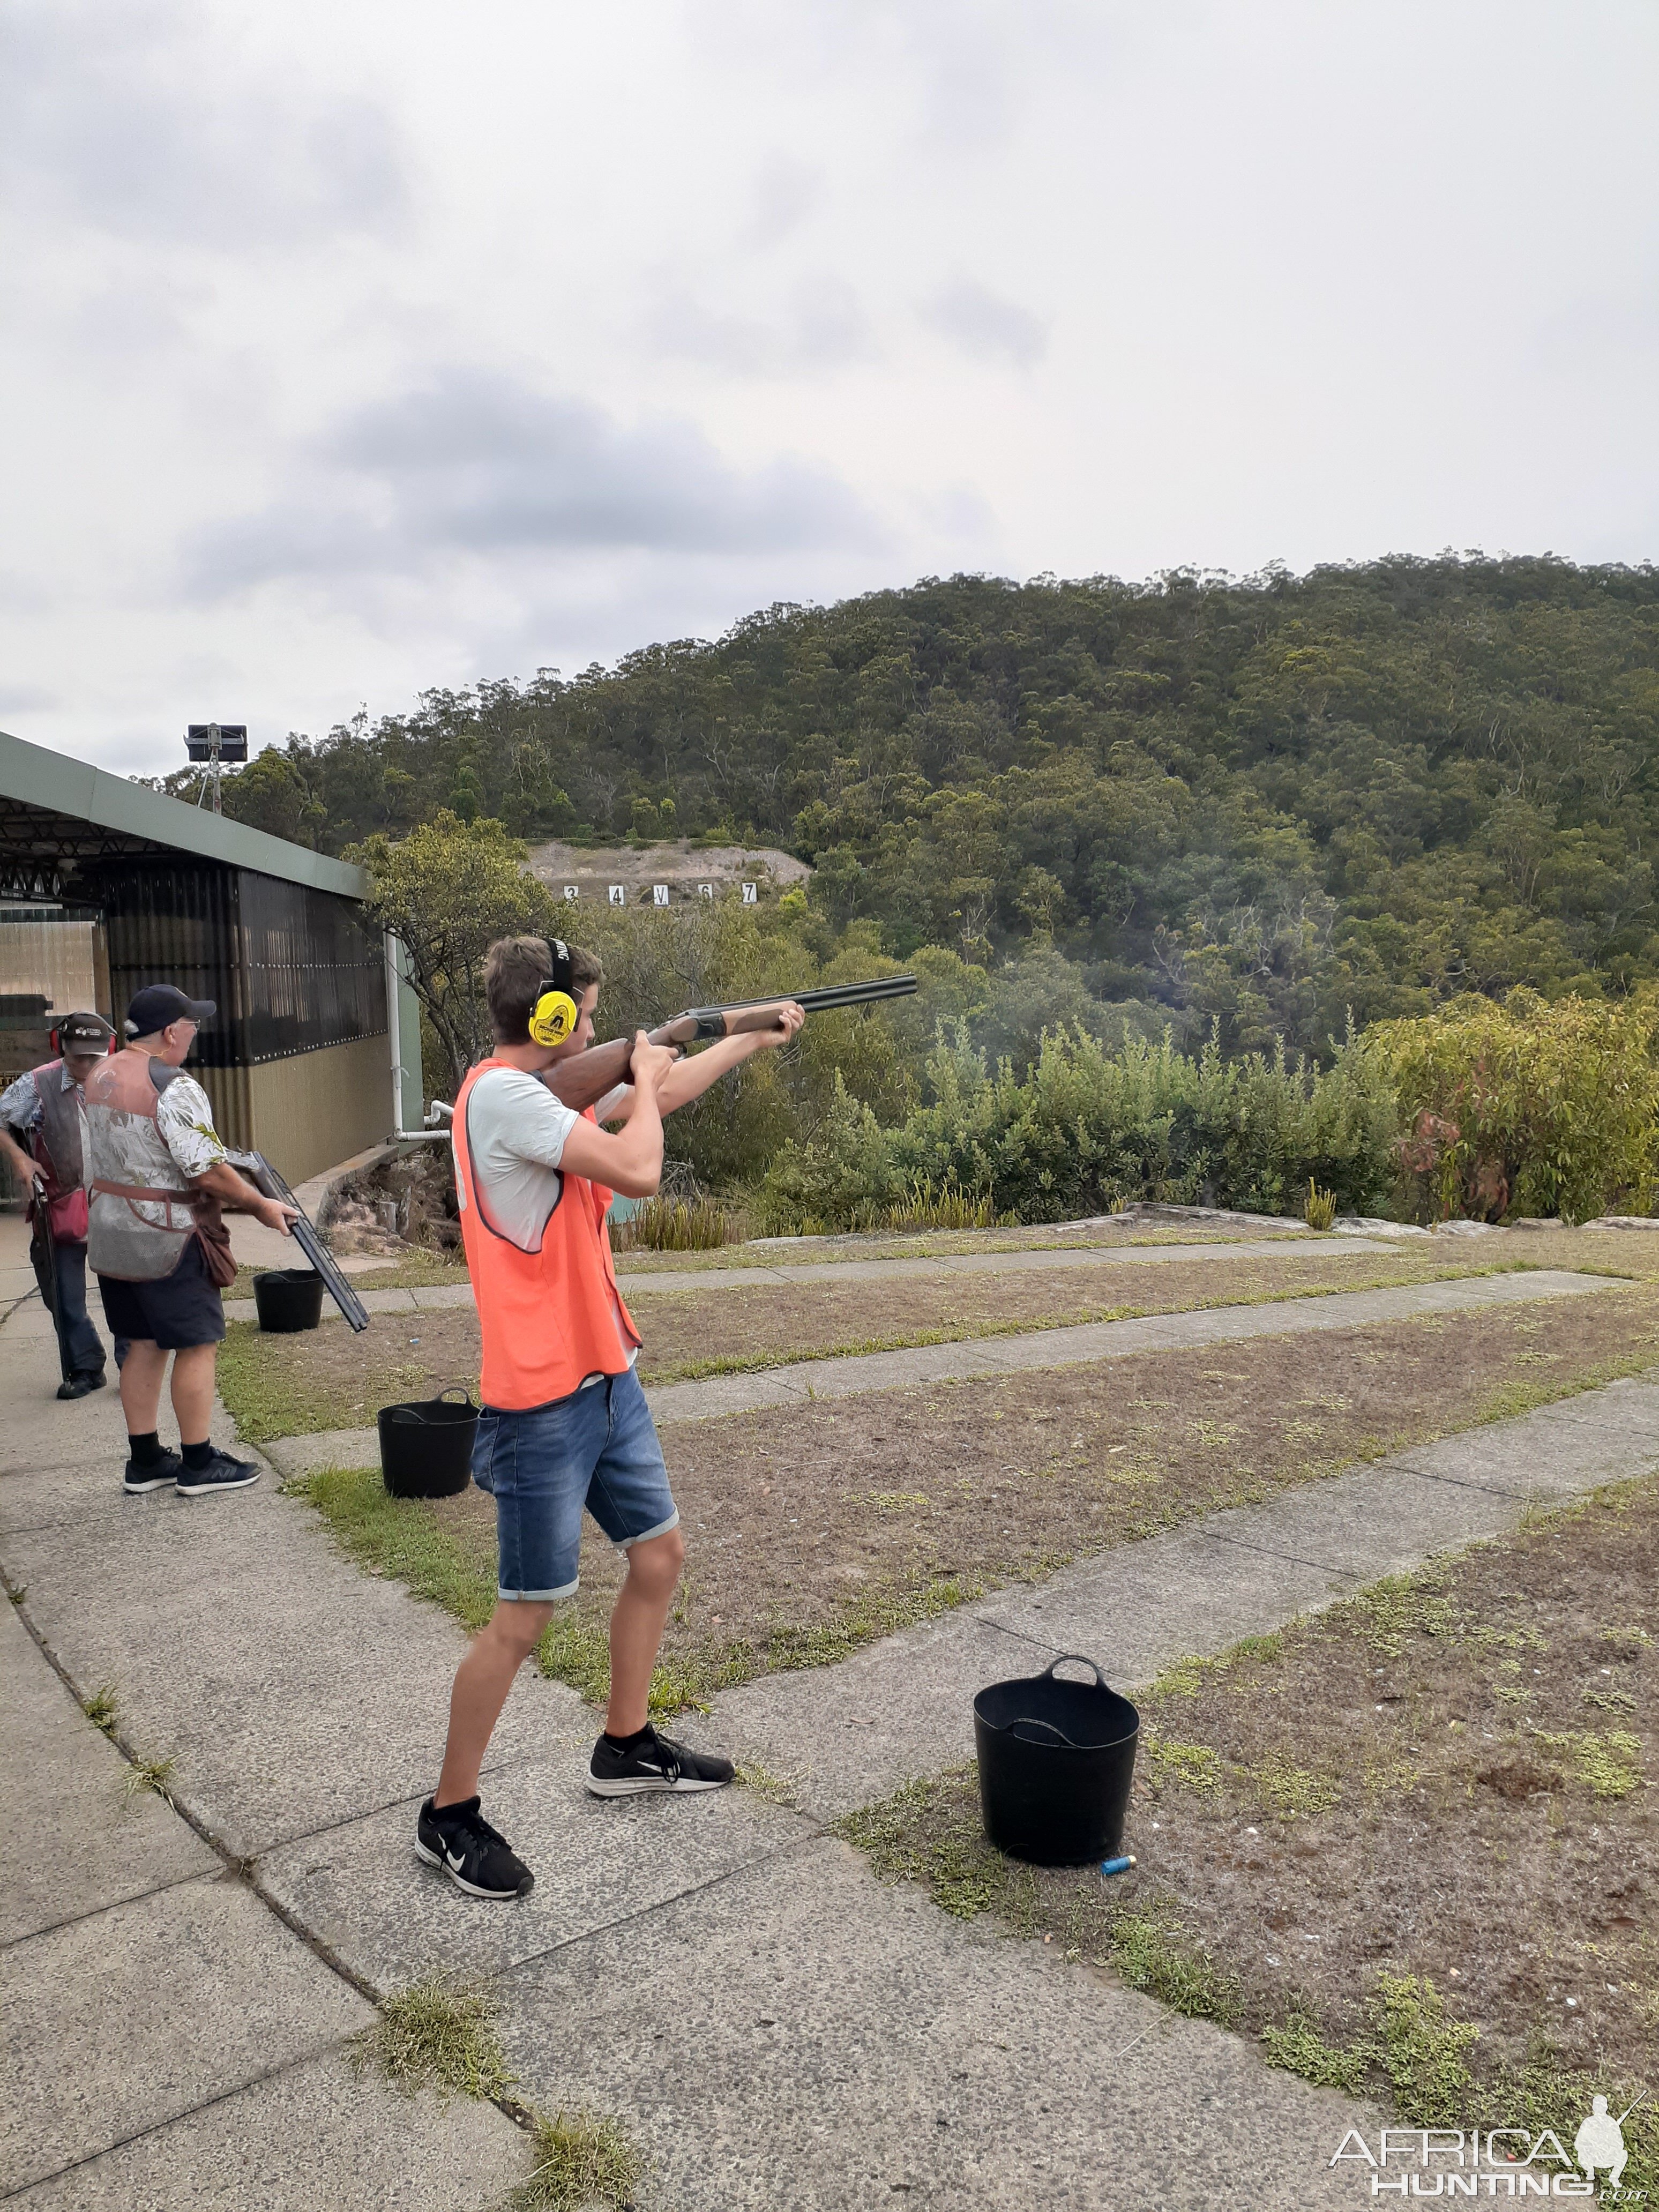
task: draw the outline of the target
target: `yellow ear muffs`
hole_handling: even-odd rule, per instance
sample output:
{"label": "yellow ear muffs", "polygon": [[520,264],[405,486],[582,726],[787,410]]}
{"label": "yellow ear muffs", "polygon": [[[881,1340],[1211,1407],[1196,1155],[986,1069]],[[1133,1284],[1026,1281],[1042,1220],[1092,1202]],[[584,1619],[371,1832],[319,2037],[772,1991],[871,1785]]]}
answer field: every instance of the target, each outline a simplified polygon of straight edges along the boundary
{"label": "yellow ear muffs", "polygon": [[568,992],[550,987],[541,993],[528,1021],[528,1034],[534,1042],[547,1048],[560,1045],[573,1035],[580,1018],[574,1000]]}

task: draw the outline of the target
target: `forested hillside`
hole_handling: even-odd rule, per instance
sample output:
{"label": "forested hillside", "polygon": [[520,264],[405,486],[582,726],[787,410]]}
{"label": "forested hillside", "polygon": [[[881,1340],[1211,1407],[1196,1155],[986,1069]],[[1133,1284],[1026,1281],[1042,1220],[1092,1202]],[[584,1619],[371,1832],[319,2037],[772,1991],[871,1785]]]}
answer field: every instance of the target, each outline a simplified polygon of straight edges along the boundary
{"label": "forested hillside", "polygon": [[750,617],[717,643],[658,645],[583,675],[425,696],[417,712],[289,742],[226,784],[226,811],[331,851],[451,809],[532,836],[737,835],[788,846],[817,866],[811,896],[830,920],[878,922],[884,948],[902,959],[930,941],[995,963],[1036,944],[1077,963],[1091,999],[1167,1008],[1188,1036],[1218,1018],[1230,1048],[1288,1042],[1321,1053],[1346,1021],[1417,1012],[1461,991],[1615,994],[1659,973],[1653,854],[1659,819],[1659,569],[1581,568],[1555,560],[1445,557],[1233,580],[1175,574],[1150,584],[937,580],[822,609],[778,606]]}

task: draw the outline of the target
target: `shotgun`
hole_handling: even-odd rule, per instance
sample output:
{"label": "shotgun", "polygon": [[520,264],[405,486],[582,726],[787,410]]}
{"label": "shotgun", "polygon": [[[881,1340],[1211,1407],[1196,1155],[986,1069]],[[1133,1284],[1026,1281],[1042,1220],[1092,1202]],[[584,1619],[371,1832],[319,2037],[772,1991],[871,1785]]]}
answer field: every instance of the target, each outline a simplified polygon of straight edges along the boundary
{"label": "shotgun", "polygon": [[259,1152],[228,1152],[227,1158],[264,1195],[295,1208],[298,1217],[290,1225],[290,1234],[355,1333],[361,1333],[369,1327],[369,1316],[356,1291],[322,1243],[283,1177]]}
{"label": "shotgun", "polygon": [[[868,981],[825,987],[793,994],[685,1011],[648,1033],[653,1045],[669,1045],[680,1053],[690,1045],[781,1026],[781,1009],[789,1003],[798,1003],[807,1013],[900,998],[915,993],[918,980],[910,974]],[[632,1035],[595,1046],[556,1063],[540,1078],[562,1102],[579,1113],[597,1103],[619,1085],[629,1083],[633,1043]]]}
{"label": "shotgun", "polygon": [[59,1300],[59,1289],[56,1267],[56,1241],[52,1224],[49,1198],[45,1180],[36,1174],[32,1185],[33,1215],[32,1242],[37,1238],[41,1248],[41,1258],[36,1262],[37,1279],[42,1285],[42,1297],[52,1320],[59,1354],[62,1381],[70,1382],[72,1373]]}

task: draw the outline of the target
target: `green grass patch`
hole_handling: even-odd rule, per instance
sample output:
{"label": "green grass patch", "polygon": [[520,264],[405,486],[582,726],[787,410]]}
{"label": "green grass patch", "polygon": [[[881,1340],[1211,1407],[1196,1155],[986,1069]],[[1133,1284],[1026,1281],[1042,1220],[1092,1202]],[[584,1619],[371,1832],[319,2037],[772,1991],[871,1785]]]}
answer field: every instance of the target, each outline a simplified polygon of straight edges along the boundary
{"label": "green grass patch", "polygon": [[[489,1994],[439,1975],[387,1997],[374,2026],[353,2039],[349,2048],[355,2071],[373,2070],[406,2097],[430,2090],[444,2102],[454,2095],[504,2102],[518,2085],[506,2062],[497,2033],[498,2006]],[[547,2116],[516,2104],[510,2108],[532,2131],[536,2164],[508,2202],[520,2212],[576,2212],[599,2203],[623,2212],[643,2177],[644,2160],[613,2118],[582,2112]]]}
{"label": "green grass patch", "polygon": [[176,1760],[171,1756],[149,1759],[133,1759],[125,1781],[130,1796],[149,1792],[160,1796],[170,1802],[170,1788],[176,1769]]}
{"label": "green grass patch", "polygon": [[115,1686],[112,1684],[105,1684],[83,1701],[82,1711],[94,1726],[107,1735],[113,1735],[117,1718]]}
{"label": "green grass patch", "polygon": [[[1550,1733],[1540,1729],[1534,1733],[1536,1742],[1566,1756],[1594,1796],[1603,1801],[1617,1801],[1628,1796],[1643,1784],[1640,1739],[1627,1731]],[[1633,1711],[1635,1700],[1627,1700]]]}
{"label": "green grass patch", "polygon": [[484,1626],[494,1609],[498,1589],[494,1546],[468,1547],[422,1501],[393,1498],[386,1490],[379,1467],[358,1469],[324,1468],[289,1483],[285,1488],[307,1500],[325,1518],[336,1541],[349,1558],[370,1572],[402,1581],[415,1595],[441,1605],[471,1632]]}
{"label": "green grass patch", "polygon": [[[486,1523],[463,1534],[440,1521],[429,1503],[394,1498],[386,1491],[379,1468],[356,1469],[324,1468],[285,1484],[287,1492],[301,1498],[319,1512],[343,1551],[365,1571],[402,1582],[413,1595],[441,1606],[471,1633],[486,1625],[498,1600],[495,1540]],[[596,1705],[604,1704],[609,1687],[609,1643],[604,1626],[582,1617],[574,1607],[556,1613],[535,1648],[536,1662],[544,1676],[564,1682]],[[729,1658],[668,1657],[655,1669],[648,1701],[653,1716],[660,1717],[706,1704],[714,1692],[754,1671],[735,1653]]]}

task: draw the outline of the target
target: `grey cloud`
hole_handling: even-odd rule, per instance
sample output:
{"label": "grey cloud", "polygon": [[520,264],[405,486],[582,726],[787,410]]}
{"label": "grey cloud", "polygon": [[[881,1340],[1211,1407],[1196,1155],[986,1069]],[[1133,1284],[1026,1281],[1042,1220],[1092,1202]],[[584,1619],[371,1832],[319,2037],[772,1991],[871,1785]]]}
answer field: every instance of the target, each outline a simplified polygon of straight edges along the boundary
{"label": "grey cloud", "polygon": [[307,503],[288,502],[201,533],[188,550],[188,573],[197,589],[215,595],[287,575],[415,574],[457,553],[488,556],[615,552],[731,556],[878,543],[880,532],[866,507],[837,477],[805,462],[781,459],[750,472],[733,468],[696,427],[677,420],[625,428],[586,400],[544,394],[501,374],[457,370],[428,387],[356,409],[316,445],[309,464],[318,495]]}
{"label": "grey cloud", "polygon": [[1032,312],[967,277],[957,277],[939,292],[921,309],[924,321],[973,359],[1005,361],[1024,369],[1035,366],[1046,354],[1048,340],[1048,325]]}
{"label": "grey cloud", "polygon": [[56,694],[40,687],[26,684],[0,682],[0,715],[16,714],[45,711],[59,703]]}
{"label": "grey cloud", "polygon": [[406,192],[387,118],[368,100],[324,94],[300,82],[253,77],[216,40],[211,21],[190,0],[11,0],[0,23],[0,175],[15,202],[54,204],[112,232],[234,249],[304,240],[335,230],[383,229],[403,215]]}
{"label": "grey cloud", "polygon": [[805,222],[823,189],[823,170],[775,149],[760,164],[753,185],[753,213],[748,233],[748,243],[759,250],[769,249],[791,235]]}
{"label": "grey cloud", "polygon": [[783,312],[769,319],[709,307],[684,287],[671,286],[659,293],[645,321],[645,334],[654,350],[667,357],[694,361],[747,375],[775,376],[821,371],[872,358],[875,350],[873,334],[856,294],[842,279],[824,277],[801,283]]}

